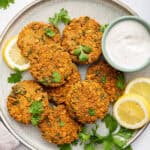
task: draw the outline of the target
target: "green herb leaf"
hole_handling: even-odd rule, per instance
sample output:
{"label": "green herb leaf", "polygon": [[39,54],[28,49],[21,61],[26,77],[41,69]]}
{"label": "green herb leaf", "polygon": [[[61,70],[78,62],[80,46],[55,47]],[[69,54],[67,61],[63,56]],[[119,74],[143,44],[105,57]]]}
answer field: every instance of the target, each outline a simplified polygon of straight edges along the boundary
{"label": "green herb leaf", "polygon": [[31,122],[33,125],[38,125],[39,121],[40,121],[41,113],[43,112],[43,108],[42,103],[41,101],[34,101],[33,103],[32,101],[31,107],[30,105],[29,111],[32,115]]}
{"label": "green herb leaf", "polygon": [[55,32],[48,28],[46,30],[45,28],[45,33],[48,37],[52,37],[55,36]]}
{"label": "green herb leaf", "polygon": [[64,121],[60,121],[59,123],[60,127],[62,127],[66,124],[65,123]]}
{"label": "green herb leaf", "polygon": [[84,62],[88,60],[88,56],[89,55],[85,54],[82,50],[81,53],[79,57],[79,60],[82,62]]}
{"label": "green herb leaf", "polygon": [[107,114],[103,120],[105,122],[106,126],[109,130],[110,133],[114,132],[118,126],[118,124],[114,117],[112,115],[108,114]]}
{"label": "green herb leaf", "polygon": [[112,150],[114,146],[113,141],[109,140],[104,140],[103,145],[104,150]]}
{"label": "green herb leaf", "polygon": [[59,13],[55,13],[54,17],[51,17],[49,18],[49,22],[56,26],[58,26],[59,23],[62,22],[65,24],[68,24],[71,20],[68,14],[68,11],[63,8],[62,8]]}
{"label": "green herb leaf", "polygon": [[0,9],[3,9],[1,8],[6,9],[8,7],[9,7],[10,4],[15,2],[15,0],[0,0]]}
{"label": "green herb leaf", "polygon": [[122,90],[125,88],[125,78],[123,73],[120,73],[117,77],[117,83],[116,83],[118,88]]}
{"label": "green herb leaf", "polygon": [[84,146],[84,150],[95,150],[94,144],[92,143],[88,143],[90,144],[85,144]]}
{"label": "green herb leaf", "polygon": [[103,84],[107,83],[106,82],[106,76],[102,76],[101,79],[100,79]]}
{"label": "green herb leaf", "polygon": [[123,128],[125,127],[121,127],[120,130],[115,134],[118,136],[120,136],[126,139],[129,139],[133,136],[134,130]]}
{"label": "green herb leaf", "polygon": [[31,105],[29,111],[31,112],[29,113],[36,114],[41,114],[43,110],[42,101],[34,101]]}
{"label": "green herb leaf", "polygon": [[120,147],[120,148],[124,148],[122,147],[125,146],[127,142],[127,140],[121,137],[114,135],[113,137],[113,141],[115,144],[116,145]]}
{"label": "green herb leaf", "polygon": [[95,114],[95,110],[93,109],[89,109],[88,112],[90,116],[94,116]]}
{"label": "green herb leaf", "polygon": [[31,121],[32,125],[37,126],[40,120],[40,116],[38,115],[32,115]]}
{"label": "green herb leaf", "polygon": [[83,45],[82,48],[85,53],[89,54],[92,50],[92,48],[88,46]]}
{"label": "green herb leaf", "polygon": [[21,81],[22,77],[22,71],[20,71],[20,70],[16,68],[14,71],[15,71],[15,73],[11,73],[7,80],[8,80],[8,83],[15,83]]}
{"label": "green herb leaf", "polygon": [[121,150],[132,150],[132,149],[131,145],[130,145],[125,148]]}
{"label": "green herb leaf", "polygon": [[78,142],[80,141],[76,140],[71,143],[73,145],[78,145]]}
{"label": "green herb leaf", "polygon": [[62,150],[72,150],[71,144],[65,144],[61,145],[58,145],[59,149]]}
{"label": "green herb leaf", "polygon": [[79,56],[82,50],[82,49],[81,45],[80,47],[74,50],[74,55]]}
{"label": "green herb leaf", "polygon": [[59,72],[54,72],[52,73],[52,77],[51,81],[57,83],[61,81],[61,76]]}
{"label": "green herb leaf", "polygon": [[110,24],[106,24],[100,27],[100,31],[104,33],[104,32],[108,26]]}
{"label": "green herb leaf", "polygon": [[87,133],[87,131],[86,127],[82,127],[82,130],[79,134],[79,138],[82,143],[83,143],[89,140],[90,139],[90,135],[91,134]]}

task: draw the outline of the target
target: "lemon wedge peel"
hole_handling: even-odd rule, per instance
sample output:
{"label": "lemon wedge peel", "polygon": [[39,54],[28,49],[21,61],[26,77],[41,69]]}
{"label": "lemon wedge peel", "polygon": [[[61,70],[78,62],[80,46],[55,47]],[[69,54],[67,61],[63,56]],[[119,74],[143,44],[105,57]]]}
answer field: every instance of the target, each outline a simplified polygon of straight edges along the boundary
{"label": "lemon wedge peel", "polygon": [[[131,129],[136,129],[140,128],[145,125],[145,124],[149,122],[150,118],[150,104],[141,96],[134,94],[126,94],[119,98],[119,100],[114,104],[113,113],[116,119],[120,124],[121,125],[124,127]],[[120,107],[122,103],[126,103],[127,102],[135,102],[140,106],[142,111],[143,111],[144,115],[144,119],[143,117],[142,121],[138,122],[134,124],[130,124],[125,121],[122,120],[122,117],[121,119],[118,113],[119,107]],[[126,112],[125,116],[126,115],[130,115],[130,113]],[[134,110],[134,108],[130,108],[133,109],[130,111]]]}
{"label": "lemon wedge peel", "polygon": [[[8,66],[9,68],[13,69],[13,70],[17,68],[18,70],[23,71],[28,70],[30,66],[30,63],[29,62],[24,64],[20,65],[14,62],[11,57],[10,56],[10,52],[15,44],[16,44],[18,37],[18,35],[17,35],[13,37],[8,40],[3,47],[2,51],[2,55],[4,60]],[[25,59],[23,56],[22,57],[20,53],[21,59]],[[14,58],[13,59],[17,59],[16,57]]]}

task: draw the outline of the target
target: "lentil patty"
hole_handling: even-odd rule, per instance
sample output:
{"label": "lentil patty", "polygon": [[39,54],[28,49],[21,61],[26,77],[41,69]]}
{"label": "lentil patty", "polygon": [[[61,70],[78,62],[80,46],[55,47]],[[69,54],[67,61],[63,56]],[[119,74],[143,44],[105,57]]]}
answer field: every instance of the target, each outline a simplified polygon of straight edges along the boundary
{"label": "lentil patty", "polygon": [[72,72],[72,62],[68,53],[63,51],[62,47],[56,44],[54,44],[49,46],[48,45],[40,47],[39,46],[35,47],[34,48],[34,52],[30,58],[30,62],[31,66],[30,68],[30,72],[35,79],[42,84],[46,86],[55,87],[59,86],[65,83],[71,74]]}
{"label": "lentil patty", "polygon": [[118,78],[120,75],[123,76],[123,73],[119,71],[116,70],[109,65],[106,61],[102,60],[100,61],[96,64],[93,65],[88,68],[87,72],[86,79],[91,80],[93,80],[97,82],[103,87],[105,91],[109,96],[110,101],[112,102],[117,100],[122,94],[124,90],[125,89],[121,89],[117,87]]}
{"label": "lentil patty", "polygon": [[[23,28],[19,34],[17,44],[19,48],[20,48],[23,55],[23,56],[27,57],[31,54],[33,50],[32,47],[36,45],[38,45],[42,46],[60,42],[60,34],[58,29],[54,26],[50,24],[48,24],[41,22],[33,22],[31,23],[30,23]],[[45,33],[47,29],[53,30],[52,31],[56,34],[52,37],[48,37]]]}
{"label": "lentil patty", "polygon": [[[100,32],[100,26],[95,20],[85,16],[86,17],[81,17],[77,19],[76,18],[72,20],[70,24],[66,26],[63,32],[62,46],[63,46],[65,50],[67,50],[70,54],[72,59],[75,63],[84,64],[89,64],[95,62],[99,57],[101,53],[101,44],[102,32]],[[93,50],[88,54],[88,60],[86,61],[80,61],[78,57],[74,54],[75,49],[76,49],[83,45],[89,47]]]}
{"label": "lentil patty", "polygon": [[20,82],[15,85],[12,87],[12,91],[8,97],[7,105],[8,111],[11,116],[12,117],[17,121],[25,124],[29,124],[31,121],[31,114],[29,111],[29,109],[33,102],[37,101],[41,101],[42,103],[43,109],[47,108],[48,106],[48,96],[47,94],[39,84],[34,81],[29,80],[25,80],[25,81]]}
{"label": "lentil patty", "polygon": [[80,74],[78,70],[76,65],[74,63],[73,66],[73,71],[68,80],[64,85],[59,87],[53,88],[49,88],[47,92],[48,92],[49,98],[50,100],[56,102],[54,103],[60,104],[64,102],[65,102],[66,98],[66,96],[68,92],[69,91],[71,86],[77,82],[81,80]]}
{"label": "lentil patty", "polygon": [[78,133],[80,130],[80,125],[72,119],[71,119],[66,110],[64,105],[58,105],[57,107],[49,108],[46,113],[47,115],[44,121],[39,124],[39,127],[42,133],[42,135],[48,142],[58,144],[58,145],[63,144],[70,143],[75,140],[78,139]]}
{"label": "lentil patty", "polygon": [[97,83],[89,80],[84,80],[86,81],[79,82],[72,86],[67,96],[66,105],[69,112],[71,116],[79,121],[79,122],[84,123],[92,123],[98,119],[99,118],[103,118],[108,110],[109,106],[109,101],[107,95],[101,86]]}

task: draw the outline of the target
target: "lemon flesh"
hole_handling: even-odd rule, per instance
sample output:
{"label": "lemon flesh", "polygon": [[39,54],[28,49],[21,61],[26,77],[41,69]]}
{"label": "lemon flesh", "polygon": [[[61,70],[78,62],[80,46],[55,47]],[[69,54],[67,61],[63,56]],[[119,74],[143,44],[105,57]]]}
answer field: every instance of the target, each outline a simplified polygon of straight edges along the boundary
{"label": "lemon flesh", "polygon": [[21,51],[18,47],[17,44],[18,36],[13,36],[15,37],[10,38],[5,44],[2,50],[2,52],[3,58],[5,62],[11,69],[15,69],[16,68],[20,70],[21,71],[27,70],[30,66],[29,62],[26,58],[21,55]]}
{"label": "lemon flesh", "polygon": [[150,121],[150,103],[145,100],[145,98],[136,94],[126,94],[118,99],[114,105],[113,110],[114,115],[116,119],[120,124],[121,125],[126,128],[132,129],[136,129],[140,128]]}
{"label": "lemon flesh", "polygon": [[[121,106],[118,108],[118,113],[121,120],[124,121],[129,124],[137,124],[135,123],[140,122],[144,119],[142,118],[145,118],[145,114],[143,110],[138,103],[131,101],[127,101],[129,102],[125,102],[119,105]],[[133,108],[135,109],[132,109]]]}
{"label": "lemon flesh", "polygon": [[126,88],[125,92],[126,94],[130,93],[137,94],[143,97],[150,103],[150,78],[138,78],[134,80],[129,83]]}

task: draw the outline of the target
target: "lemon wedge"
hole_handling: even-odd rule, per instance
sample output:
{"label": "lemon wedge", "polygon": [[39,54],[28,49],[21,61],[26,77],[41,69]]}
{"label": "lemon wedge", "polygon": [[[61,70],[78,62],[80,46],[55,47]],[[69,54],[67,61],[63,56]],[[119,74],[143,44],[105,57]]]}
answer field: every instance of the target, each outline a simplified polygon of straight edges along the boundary
{"label": "lemon wedge", "polygon": [[127,94],[130,93],[137,94],[144,97],[146,100],[150,102],[150,78],[137,78],[135,79],[128,84],[125,90],[126,95]]}
{"label": "lemon wedge", "polygon": [[116,119],[120,124],[121,125],[126,128],[132,129],[136,129],[140,128],[150,121],[150,103],[141,96],[134,94],[126,94],[128,95],[124,95],[121,97],[119,99],[114,105],[113,109],[113,113]]}
{"label": "lemon wedge", "polygon": [[15,69],[16,68],[20,70],[21,71],[27,70],[30,66],[29,61],[21,55],[21,50],[18,48],[17,43],[18,36],[17,35],[13,37],[8,40],[5,44],[2,50],[2,52],[3,58],[6,63],[11,69]]}

